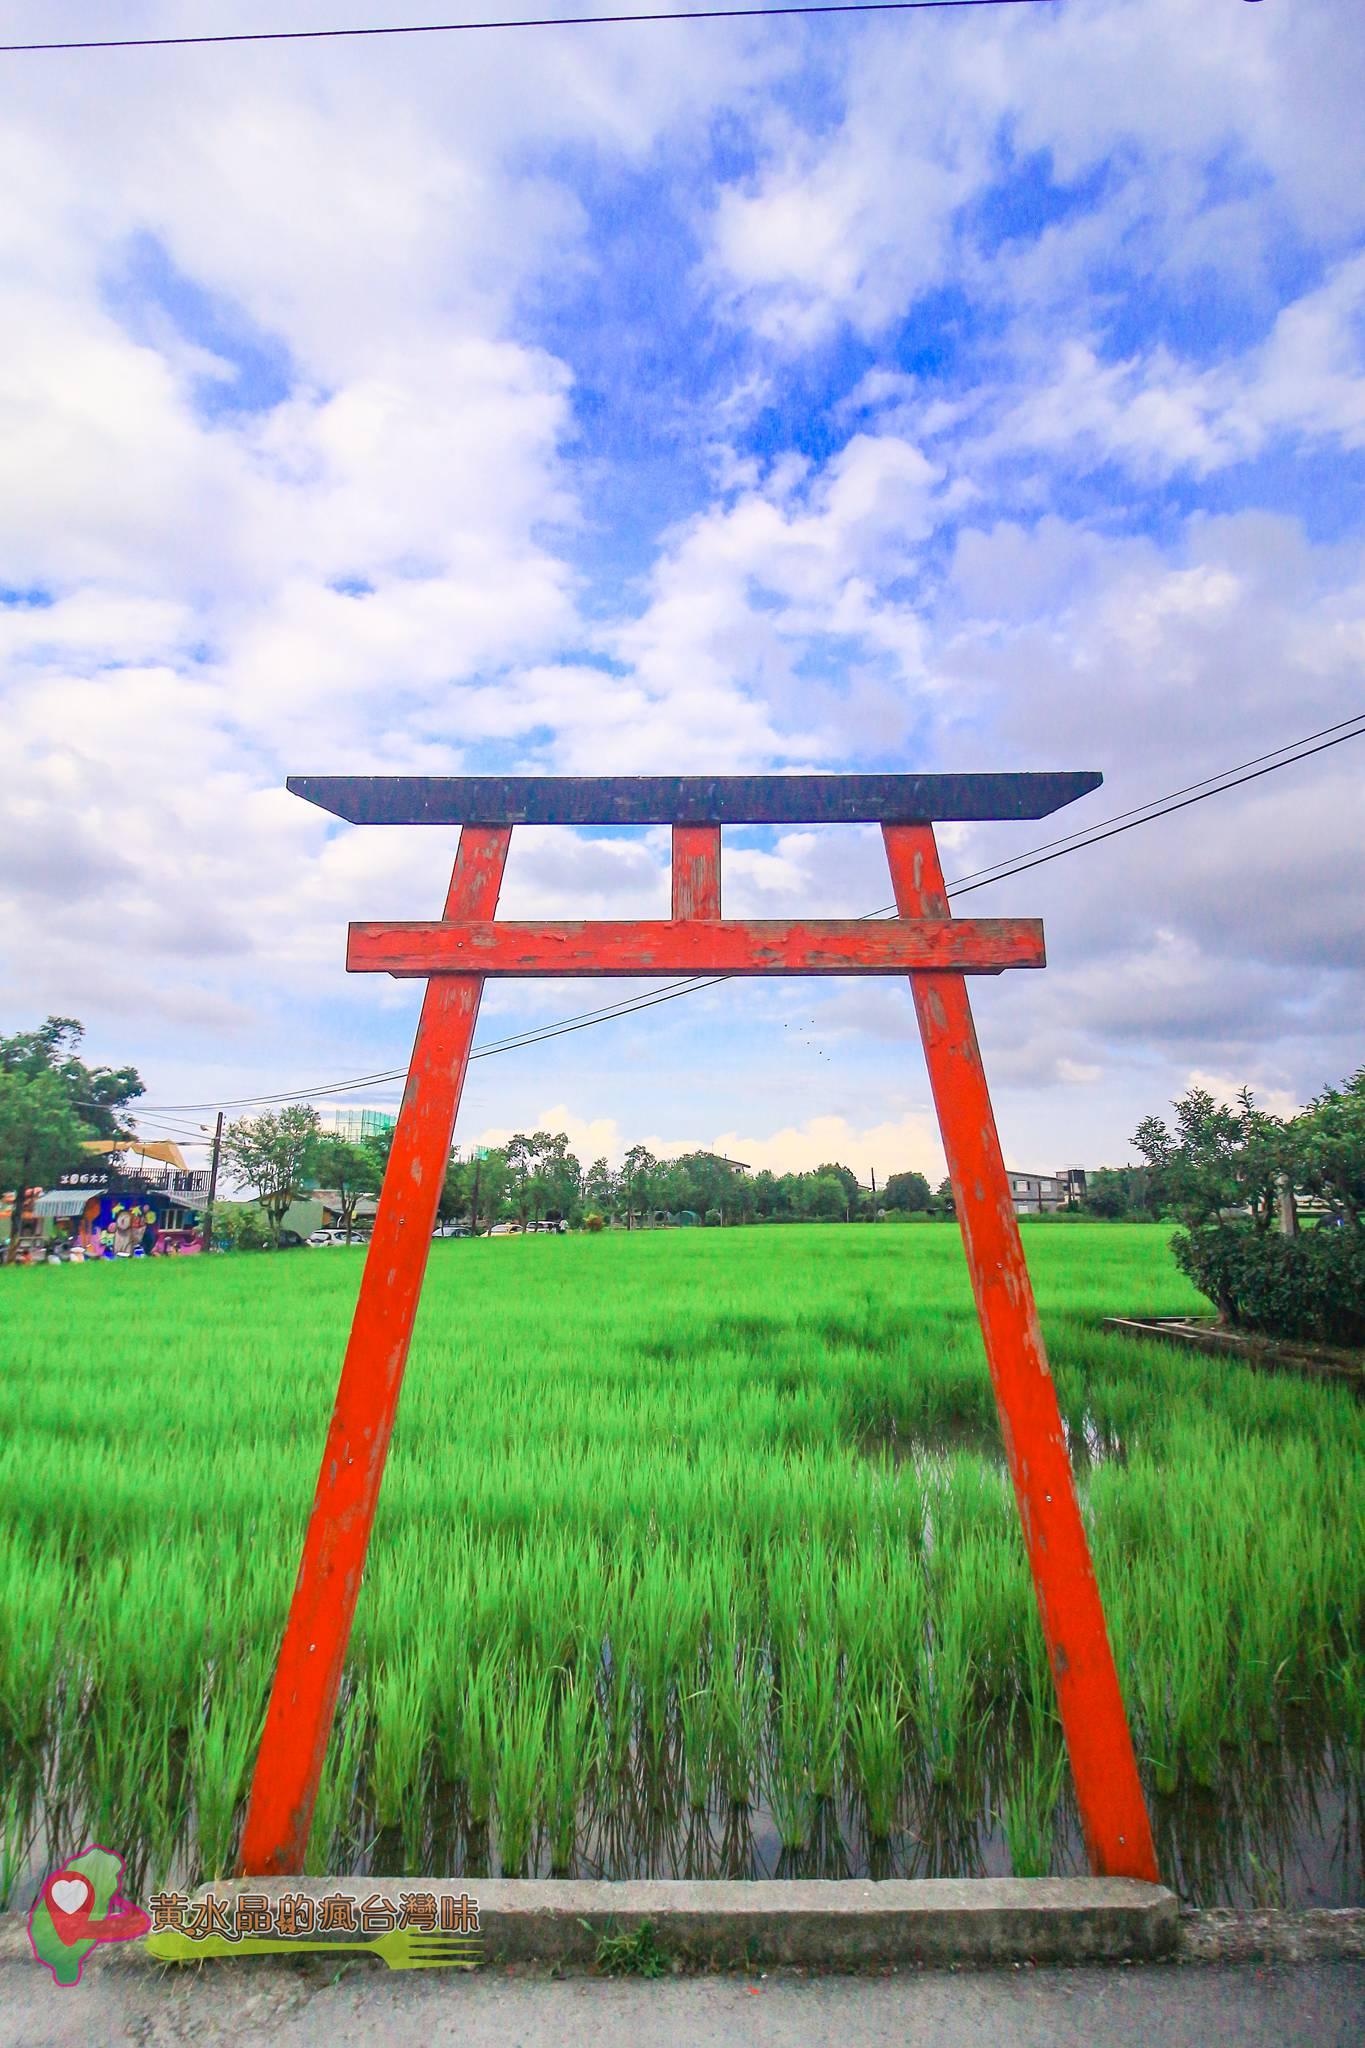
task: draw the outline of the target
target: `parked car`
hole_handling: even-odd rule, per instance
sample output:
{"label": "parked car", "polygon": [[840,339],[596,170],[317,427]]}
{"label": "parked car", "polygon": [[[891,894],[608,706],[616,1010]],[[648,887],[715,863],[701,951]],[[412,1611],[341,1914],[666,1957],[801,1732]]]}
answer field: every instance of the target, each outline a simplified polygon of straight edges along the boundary
{"label": "parked car", "polygon": [[547,1219],[528,1223],[527,1228],[527,1234],[563,1234],[567,1232],[568,1225],[561,1219]]}
{"label": "parked car", "polygon": [[277,1246],[275,1242],[269,1241],[261,1248],[265,1250],[307,1248],[308,1241],[297,1231],[290,1229],[280,1231]]}
{"label": "parked car", "polygon": [[[323,1227],[312,1232],[306,1240],[309,1247],[318,1248],[335,1245],[345,1245],[348,1240],[344,1230],[332,1227]],[[352,1243],[360,1241],[353,1230],[351,1239]]]}
{"label": "parked car", "polygon": [[471,1225],[466,1222],[453,1221],[438,1224],[433,1232],[433,1238],[452,1238],[469,1237],[471,1233]]}
{"label": "parked car", "polygon": [[491,1237],[501,1237],[522,1234],[520,1225],[513,1223],[499,1223],[492,1226],[487,1234]]}

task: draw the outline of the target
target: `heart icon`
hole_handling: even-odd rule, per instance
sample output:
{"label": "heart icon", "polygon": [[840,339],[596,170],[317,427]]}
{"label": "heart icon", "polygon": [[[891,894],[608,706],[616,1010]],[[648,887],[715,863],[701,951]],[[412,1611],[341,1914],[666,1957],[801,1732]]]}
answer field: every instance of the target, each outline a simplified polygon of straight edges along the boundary
{"label": "heart icon", "polygon": [[66,1869],[52,1874],[44,1888],[44,1894],[58,1939],[66,1946],[91,1938],[90,1916],[94,1901],[93,1888],[89,1880],[77,1871]]}

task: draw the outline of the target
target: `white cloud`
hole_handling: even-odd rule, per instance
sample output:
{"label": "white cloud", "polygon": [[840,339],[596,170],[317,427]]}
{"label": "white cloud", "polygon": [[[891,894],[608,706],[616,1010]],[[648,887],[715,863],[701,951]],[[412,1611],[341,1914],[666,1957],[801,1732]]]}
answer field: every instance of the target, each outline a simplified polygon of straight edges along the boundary
{"label": "white cloud", "polygon": [[710,1148],[728,1157],[741,1159],[757,1170],[767,1169],[777,1173],[808,1171],[822,1162],[849,1164],[864,1182],[873,1171],[881,1182],[892,1172],[916,1170],[937,1181],[944,1173],[942,1149],[932,1115],[922,1113],[860,1125],[841,1115],[822,1115],[766,1133],[729,1129],[712,1140]]}

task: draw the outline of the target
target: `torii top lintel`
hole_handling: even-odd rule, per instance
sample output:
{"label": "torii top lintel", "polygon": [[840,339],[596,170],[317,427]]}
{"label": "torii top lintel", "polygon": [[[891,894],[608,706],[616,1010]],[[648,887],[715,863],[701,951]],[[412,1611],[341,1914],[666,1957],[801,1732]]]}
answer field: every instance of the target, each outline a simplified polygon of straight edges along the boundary
{"label": "torii top lintel", "polygon": [[400,825],[570,825],[898,823],[1043,819],[1098,787],[1103,777],[1094,771],[959,774],[805,774],[715,777],[687,776],[296,776],[288,778],[289,791],[352,823]]}

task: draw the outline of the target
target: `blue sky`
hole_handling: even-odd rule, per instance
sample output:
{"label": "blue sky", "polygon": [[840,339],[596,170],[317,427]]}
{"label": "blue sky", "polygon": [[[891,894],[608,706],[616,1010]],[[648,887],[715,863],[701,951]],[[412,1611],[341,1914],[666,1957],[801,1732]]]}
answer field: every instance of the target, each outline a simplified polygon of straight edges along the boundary
{"label": "blue sky", "polygon": [[[1365,145],[1356,103],[1365,21],[1327,1],[1062,0],[1053,9],[550,32],[346,45],[27,58],[0,125],[6,187],[26,197],[0,224],[0,770],[21,836],[1,875],[0,1009],[13,1028],[55,1010],[84,1019],[93,1056],[140,1063],[154,1104],[207,1103],[397,1067],[409,1050],[414,991],[343,975],[348,918],[429,914],[443,890],[450,835],[338,828],[283,792],[291,772],[591,772],[1094,766],[1107,780],[1073,820],[1094,820],[1345,716],[1365,701]],[[1171,821],[967,899],[981,911],[1045,916],[1049,970],[980,985],[978,1011],[1007,1154],[1029,1168],[1124,1159],[1136,1120],[1195,1079],[1288,1108],[1360,1061],[1360,761],[1347,746]],[[467,1140],[558,1121],[582,1154],[708,1143],[769,1164],[942,1169],[907,993],[894,985],[730,987],[475,1066],[460,1131]],[[503,900],[508,913],[631,916],[666,903],[666,839],[654,835],[530,835],[515,846]],[[870,910],[890,895],[875,833],[739,833],[726,840],[727,903],[750,914]],[[612,993],[586,984],[490,990],[484,1037],[564,1016]],[[1048,827],[945,832],[949,875],[1052,835]],[[123,11],[128,33],[203,29],[204,9],[151,0]],[[0,17],[11,40],[51,30],[47,9],[10,0]],[[330,24],[324,0],[289,0],[274,26]],[[79,3],[62,12],[73,37],[106,19]],[[254,26],[249,9],[223,0],[213,25]]]}

